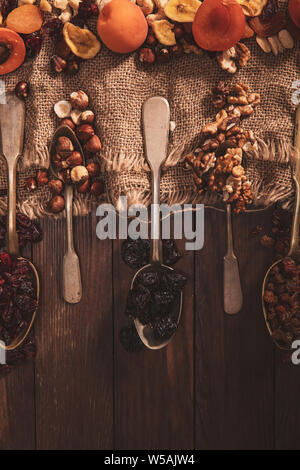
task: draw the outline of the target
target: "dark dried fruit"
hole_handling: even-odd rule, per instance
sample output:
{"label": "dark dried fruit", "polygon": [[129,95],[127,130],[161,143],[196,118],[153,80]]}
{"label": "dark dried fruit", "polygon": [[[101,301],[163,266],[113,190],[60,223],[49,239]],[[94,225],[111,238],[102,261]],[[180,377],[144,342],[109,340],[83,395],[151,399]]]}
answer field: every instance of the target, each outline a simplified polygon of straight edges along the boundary
{"label": "dark dried fruit", "polygon": [[163,263],[169,266],[172,266],[177,263],[177,262],[181,257],[181,255],[174,240],[163,240]]}
{"label": "dark dried fruit", "polygon": [[13,10],[18,7],[18,0],[3,0],[2,2],[1,9],[1,13],[3,17],[3,19],[5,19],[9,13]]}
{"label": "dark dried fruit", "polygon": [[148,264],[150,252],[150,245],[149,240],[145,240],[141,239],[134,240],[128,239],[123,242],[121,250],[121,255],[123,260],[129,267],[133,269],[137,269],[147,264]]}
{"label": "dark dried fruit", "polygon": [[59,18],[54,18],[44,23],[43,28],[43,33],[58,41],[62,39],[62,34],[63,26],[64,26],[62,22]]}
{"label": "dark dried fruit", "polygon": [[95,196],[99,195],[104,193],[104,185],[103,181],[94,181],[91,186],[90,189],[90,193]]}
{"label": "dark dried fruit", "polygon": [[79,61],[75,59],[72,59],[67,61],[67,66],[65,70],[68,75],[74,75],[78,73],[80,69]]}
{"label": "dark dried fruit", "polygon": [[97,5],[96,5],[90,0],[82,0],[80,4],[79,5],[78,13],[78,17],[86,21],[87,20],[93,17],[94,17],[98,16],[99,12]]}
{"label": "dark dried fruit", "polygon": [[122,345],[125,350],[130,353],[139,352],[143,350],[144,346],[142,342],[139,337],[135,327],[132,323],[131,325],[121,328],[119,335],[119,338]]}
{"label": "dark dried fruit", "polygon": [[172,317],[162,317],[155,325],[155,335],[160,339],[168,339],[174,334],[176,330],[178,325],[177,324]]}
{"label": "dark dried fruit", "polygon": [[275,14],[277,13],[278,9],[278,4],[277,0],[268,0],[268,1],[266,5],[263,9],[261,14],[259,17],[259,18],[261,21],[266,23],[270,21]]}
{"label": "dark dried fruit", "polygon": [[30,88],[28,83],[24,81],[20,81],[16,84],[15,89],[15,93],[18,98],[22,99],[26,99],[28,96],[30,92]]}
{"label": "dark dried fruit", "polygon": [[39,31],[33,33],[29,35],[25,35],[24,38],[25,45],[26,49],[26,57],[28,58],[32,58],[34,57],[40,52],[42,43],[42,35]]}

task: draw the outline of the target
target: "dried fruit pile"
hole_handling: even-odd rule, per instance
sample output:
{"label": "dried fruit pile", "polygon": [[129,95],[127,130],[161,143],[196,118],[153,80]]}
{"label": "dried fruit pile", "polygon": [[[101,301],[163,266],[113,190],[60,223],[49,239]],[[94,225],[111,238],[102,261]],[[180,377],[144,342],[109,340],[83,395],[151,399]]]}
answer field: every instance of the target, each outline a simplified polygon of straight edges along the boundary
{"label": "dried fruit pile", "polygon": [[[42,230],[38,222],[34,222],[25,215],[20,213],[18,213],[16,217],[17,230],[19,246],[20,248],[24,248],[28,243],[36,243],[41,241],[43,236]],[[0,216],[0,247],[3,248],[5,247],[5,242],[7,226],[6,216]]]}
{"label": "dried fruit pile", "polygon": [[219,193],[225,202],[233,204],[235,212],[245,211],[246,204],[251,204],[253,198],[251,184],[247,179],[243,165],[243,151],[257,148],[257,143],[253,131],[245,131],[242,127],[242,120],[252,114],[255,108],[260,102],[260,95],[250,91],[248,86],[242,83],[230,85],[220,82],[213,92],[213,104],[218,110],[215,121],[204,126],[201,131],[202,140],[198,149],[186,156],[186,166],[191,169],[200,195],[207,190]]}
{"label": "dried fruit pile", "polygon": [[[177,328],[176,320],[171,312],[175,301],[187,281],[186,277],[176,271],[165,272],[150,268],[145,272],[140,274],[137,278],[133,289],[129,292],[125,314],[131,319],[138,318],[142,324],[148,324],[154,329],[156,337],[162,339],[167,339],[174,333]],[[149,263],[150,253],[150,244],[149,240],[138,239],[134,240],[129,239],[123,242],[121,252],[123,261],[131,268],[136,270]],[[143,349],[143,345],[138,336],[134,325],[130,325],[121,329],[120,334],[120,341],[124,348],[129,352],[136,352]],[[174,240],[163,240],[163,263],[170,266],[174,265],[181,257]]]}
{"label": "dried fruit pile", "polygon": [[[36,290],[33,281],[30,265],[24,260],[12,260],[8,253],[2,252],[0,254],[0,340],[7,345],[11,343],[29,324],[37,305],[36,296]],[[0,375],[10,372],[10,365],[16,364],[25,358],[29,358],[35,356],[35,347],[32,340],[27,340],[22,346],[11,352],[7,352],[6,365],[0,365]]]}
{"label": "dried fruit pile", "polygon": [[264,295],[264,302],[267,313],[267,320],[271,329],[273,338],[284,348],[291,348],[292,342],[300,337],[300,253],[294,260],[290,257],[286,257],[271,270]]}

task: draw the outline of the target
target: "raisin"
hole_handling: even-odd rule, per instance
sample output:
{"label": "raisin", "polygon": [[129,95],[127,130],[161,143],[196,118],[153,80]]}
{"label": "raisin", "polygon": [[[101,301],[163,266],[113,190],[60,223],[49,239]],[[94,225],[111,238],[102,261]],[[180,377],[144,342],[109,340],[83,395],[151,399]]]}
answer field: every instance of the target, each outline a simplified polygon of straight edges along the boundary
{"label": "raisin", "polygon": [[122,345],[125,350],[130,353],[139,352],[145,347],[139,337],[135,327],[133,324],[131,324],[127,326],[122,328],[121,329],[119,333],[119,338]]}

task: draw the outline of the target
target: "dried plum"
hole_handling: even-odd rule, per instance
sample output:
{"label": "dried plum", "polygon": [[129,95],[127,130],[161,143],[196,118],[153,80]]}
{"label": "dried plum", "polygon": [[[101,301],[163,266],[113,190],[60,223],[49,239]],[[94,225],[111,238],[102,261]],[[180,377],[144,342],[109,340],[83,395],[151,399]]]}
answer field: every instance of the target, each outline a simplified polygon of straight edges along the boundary
{"label": "dried plum", "polygon": [[137,282],[150,289],[154,289],[158,287],[160,282],[161,282],[161,277],[159,272],[157,271],[143,271],[143,272],[139,274],[137,278]]}
{"label": "dried plum", "polygon": [[140,239],[134,240],[128,239],[123,242],[121,250],[121,255],[123,260],[130,268],[134,269],[138,269],[145,265],[149,263],[150,249],[150,245],[149,240]]}
{"label": "dried plum", "polygon": [[157,323],[154,326],[155,336],[160,339],[167,339],[171,337],[173,335],[177,328],[177,324],[172,317],[164,317],[160,319],[159,319]]}
{"label": "dried plum", "polygon": [[184,275],[174,270],[167,272],[165,272],[165,281],[169,289],[175,294],[179,294],[185,285],[187,281],[187,277]]}
{"label": "dried plum", "polygon": [[122,345],[125,350],[130,353],[139,352],[145,347],[139,337],[135,327],[134,324],[131,324],[127,326],[122,328],[121,329],[119,333],[119,338]]}
{"label": "dried plum", "polygon": [[172,266],[181,258],[181,255],[174,240],[163,240],[163,262],[165,265]]}
{"label": "dried plum", "polygon": [[168,305],[172,303],[174,301],[175,297],[173,293],[169,290],[164,288],[154,292],[154,300],[156,304],[156,305],[161,306]]}

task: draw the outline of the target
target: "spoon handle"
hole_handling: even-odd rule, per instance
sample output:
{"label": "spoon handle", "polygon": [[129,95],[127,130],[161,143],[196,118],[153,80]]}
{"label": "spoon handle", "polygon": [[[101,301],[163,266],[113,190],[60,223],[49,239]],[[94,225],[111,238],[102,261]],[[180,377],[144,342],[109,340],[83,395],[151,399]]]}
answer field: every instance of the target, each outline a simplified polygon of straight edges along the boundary
{"label": "spoon handle", "polygon": [[73,218],[72,214],[73,194],[73,186],[67,184],[65,187],[64,197],[65,196],[66,219],[67,227],[67,250],[63,259],[63,298],[69,303],[76,303],[80,302],[82,295],[82,285],[80,268],[79,259],[74,249],[73,232]]}
{"label": "spoon handle", "polygon": [[232,221],[231,206],[228,202],[226,205],[227,233],[227,242],[228,246],[227,253],[224,258],[224,311],[228,314],[235,314],[239,313],[242,307],[243,301],[243,297],[240,278],[238,262],[237,258],[234,252],[233,244]]}
{"label": "spoon handle", "polygon": [[19,248],[18,237],[16,229],[16,172],[17,158],[13,161],[8,161],[8,218],[7,241],[7,248],[8,252],[11,256],[18,257],[19,255]]}
{"label": "spoon handle", "polygon": [[[293,177],[295,185],[295,204],[293,220],[291,236],[291,242],[290,246],[289,255],[295,255],[299,247],[299,236],[300,214],[300,158],[298,155],[296,162],[295,172]],[[299,152],[300,150],[300,106],[298,106],[296,113],[295,138],[294,143]]]}
{"label": "spoon handle", "polygon": [[162,264],[162,247],[160,221],[160,187],[161,165],[166,158],[167,154],[167,146],[169,133],[170,119],[170,110],[168,101],[164,98],[158,96],[147,99],[143,104],[142,117],[144,135],[145,153],[146,158],[150,166],[152,175],[152,196],[151,219],[151,262]]}

